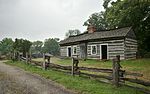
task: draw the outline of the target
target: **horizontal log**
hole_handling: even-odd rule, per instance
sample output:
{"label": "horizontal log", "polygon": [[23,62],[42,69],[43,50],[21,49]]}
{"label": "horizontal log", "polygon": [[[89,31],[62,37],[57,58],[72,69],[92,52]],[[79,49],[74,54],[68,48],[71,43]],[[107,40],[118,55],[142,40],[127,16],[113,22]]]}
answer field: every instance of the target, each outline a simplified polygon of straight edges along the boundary
{"label": "horizontal log", "polygon": [[137,48],[137,45],[131,44],[127,44],[124,46],[129,47]]}
{"label": "horizontal log", "polygon": [[56,68],[64,70],[70,70],[71,72],[71,66],[64,66],[52,63],[50,63],[49,66],[51,68]]}
{"label": "horizontal log", "polygon": [[129,38],[126,38],[125,41],[128,41],[137,42],[137,40]]}
{"label": "horizontal log", "polygon": [[79,70],[83,70],[95,72],[99,72],[108,73],[112,73],[112,69],[106,69],[94,68],[83,67],[79,67]]}
{"label": "horizontal log", "polygon": [[[99,72],[108,73],[112,73],[112,69],[106,69],[94,68],[80,67],[78,67],[79,70],[83,70],[95,72]],[[65,66],[52,63],[51,64],[50,62],[49,67],[54,68],[62,69],[67,70],[71,70],[72,67],[70,66]]]}
{"label": "horizontal log", "polygon": [[122,39],[119,40],[111,40],[105,41],[93,42],[88,42],[89,45],[93,44],[97,44],[108,43],[121,43],[125,41]]}
{"label": "horizontal log", "polygon": [[65,73],[67,74],[71,74],[71,72],[69,71],[59,69],[53,68],[52,69],[52,70]]}
{"label": "horizontal log", "polygon": [[[82,67],[78,67],[79,70],[83,70],[88,71],[97,72],[108,73],[112,73],[112,69],[108,69],[98,68],[94,68]],[[55,68],[65,70],[70,70],[70,72],[72,67],[70,66],[65,66],[57,64],[51,63],[50,63],[48,67],[53,68]],[[33,63],[39,66],[42,66],[42,62],[33,61],[30,63]],[[120,71],[122,71],[121,69]]]}
{"label": "horizontal log", "polygon": [[104,78],[108,80],[112,80],[112,77],[108,76],[100,75],[91,74],[80,72],[80,76],[82,73],[82,75],[89,76],[95,78]]}
{"label": "horizontal log", "polygon": [[125,43],[128,44],[132,44],[137,45],[137,42],[129,41],[126,40]]}
{"label": "horizontal log", "polygon": [[43,63],[41,62],[36,61],[32,61],[30,62],[38,66],[42,66]]}
{"label": "horizontal log", "polygon": [[137,87],[125,84],[121,84],[124,86],[125,86],[135,89],[144,93],[145,94],[150,94],[150,90],[145,88],[141,88],[136,86]]}
{"label": "horizontal log", "polygon": [[129,75],[138,77],[142,77],[144,75],[139,73],[126,72],[125,71],[125,75]]}
{"label": "horizontal log", "polygon": [[150,86],[150,82],[137,79],[127,78],[120,78],[123,80],[128,81],[134,83],[140,84],[146,86]]}
{"label": "horizontal log", "polygon": [[107,45],[112,46],[116,46],[120,47],[124,46],[124,43],[122,42],[120,43],[110,43]]}

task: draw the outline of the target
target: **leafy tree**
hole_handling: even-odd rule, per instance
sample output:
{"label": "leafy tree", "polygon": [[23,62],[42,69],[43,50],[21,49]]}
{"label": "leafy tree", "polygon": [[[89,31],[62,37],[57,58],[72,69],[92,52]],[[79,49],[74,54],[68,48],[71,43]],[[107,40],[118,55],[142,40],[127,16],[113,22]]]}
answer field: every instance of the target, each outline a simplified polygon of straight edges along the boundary
{"label": "leafy tree", "polygon": [[[148,53],[150,53],[150,33],[150,6],[149,8],[150,2],[147,0],[119,0],[115,1],[111,0],[104,0],[103,6],[104,6],[105,11],[101,13],[103,13],[104,14],[98,13],[102,15],[94,14],[92,14],[89,18],[84,24],[85,26],[92,25],[96,27],[96,29],[112,29],[124,27],[128,26],[132,26],[133,30],[134,30],[138,41],[138,45],[139,49],[138,50],[141,56],[143,56]],[[109,5],[111,6],[108,6]]]}
{"label": "leafy tree", "polygon": [[29,53],[31,45],[33,45],[31,44],[33,43],[28,40],[23,40],[22,47],[23,53],[23,55],[24,57],[26,53]]}
{"label": "leafy tree", "polygon": [[18,39],[16,38],[14,43],[13,46],[15,52],[22,52],[23,50],[22,49],[23,39]]}
{"label": "leafy tree", "polygon": [[57,41],[56,42],[56,38],[52,39],[54,38],[48,38],[50,39],[45,39],[44,45],[42,51],[45,53],[49,53],[53,55],[59,55],[59,45]]}
{"label": "leafy tree", "polygon": [[107,9],[109,4],[111,0],[104,0],[103,6],[105,10],[106,9]]}
{"label": "leafy tree", "polygon": [[148,41],[150,41],[150,6],[149,8],[150,3],[150,2],[149,2],[145,0],[117,0],[117,1],[112,3],[112,6],[111,6],[107,8],[105,14],[106,12],[106,21],[109,25],[110,28],[115,28],[128,26],[132,26],[133,30],[134,30],[137,37],[139,47],[139,51],[140,55],[144,56],[147,52],[150,52],[150,45]]}
{"label": "leafy tree", "polygon": [[54,41],[55,39],[58,43],[60,40],[59,38],[54,38]]}
{"label": "leafy tree", "polygon": [[93,13],[85,23],[84,21],[84,26],[89,26],[90,25],[94,26],[97,30],[103,30],[107,29],[107,24],[105,20],[105,16],[104,12],[100,12],[98,13]]}
{"label": "leafy tree", "polygon": [[33,53],[41,53],[42,49],[43,43],[42,41],[35,41],[32,43],[31,50]]}
{"label": "leafy tree", "polygon": [[1,41],[0,42],[0,53],[4,55],[10,54],[13,50],[13,40],[10,38],[5,38]]}
{"label": "leafy tree", "polygon": [[70,36],[72,36],[77,35],[81,33],[81,31],[77,29],[73,29],[75,30],[70,30],[66,33],[65,37],[66,35],[66,38]]}
{"label": "leafy tree", "polygon": [[18,52],[16,53],[22,52],[24,57],[26,56],[26,53],[28,53],[32,44],[29,40],[19,39],[16,38],[13,46],[14,47],[14,51],[15,53]]}

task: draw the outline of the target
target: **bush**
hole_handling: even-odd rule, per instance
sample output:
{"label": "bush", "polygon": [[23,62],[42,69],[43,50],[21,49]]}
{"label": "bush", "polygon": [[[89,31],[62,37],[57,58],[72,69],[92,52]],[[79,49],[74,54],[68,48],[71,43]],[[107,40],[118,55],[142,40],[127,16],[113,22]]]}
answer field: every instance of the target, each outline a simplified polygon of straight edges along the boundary
{"label": "bush", "polygon": [[150,58],[150,52],[147,52],[144,54],[144,58]]}

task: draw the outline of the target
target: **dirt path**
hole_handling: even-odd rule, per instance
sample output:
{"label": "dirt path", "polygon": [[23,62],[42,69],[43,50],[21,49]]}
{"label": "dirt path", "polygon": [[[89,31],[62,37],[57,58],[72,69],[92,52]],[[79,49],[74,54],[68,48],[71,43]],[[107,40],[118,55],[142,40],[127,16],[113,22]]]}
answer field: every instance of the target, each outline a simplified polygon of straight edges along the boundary
{"label": "dirt path", "polygon": [[26,72],[23,70],[17,67],[12,66],[4,64],[1,60],[0,62],[0,94],[74,94],[70,91],[65,89],[61,86],[57,84],[52,81],[48,80],[37,75]]}

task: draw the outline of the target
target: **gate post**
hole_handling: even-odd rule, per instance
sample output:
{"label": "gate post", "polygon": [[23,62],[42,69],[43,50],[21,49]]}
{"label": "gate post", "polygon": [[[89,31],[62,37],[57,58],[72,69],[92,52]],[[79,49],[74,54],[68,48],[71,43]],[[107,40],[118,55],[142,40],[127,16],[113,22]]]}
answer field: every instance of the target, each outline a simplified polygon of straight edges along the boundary
{"label": "gate post", "polygon": [[26,63],[28,63],[28,53],[26,51]]}
{"label": "gate post", "polygon": [[72,58],[72,69],[71,73],[74,77],[74,58]]}
{"label": "gate post", "polygon": [[113,83],[117,88],[119,85],[119,77],[120,63],[120,56],[118,55],[117,54],[116,58],[113,59],[113,73],[112,78],[113,76]]}
{"label": "gate post", "polygon": [[79,67],[78,68],[79,59],[78,61],[78,55],[76,55],[77,57],[72,57],[72,69],[71,73],[72,75],[77,74],[81,75],[80,74]]}
{"label": "gate post", "polygon": [[45,54],[43,54],[43,68],[45,71],[46,67],[46,63],[45,58]]}

